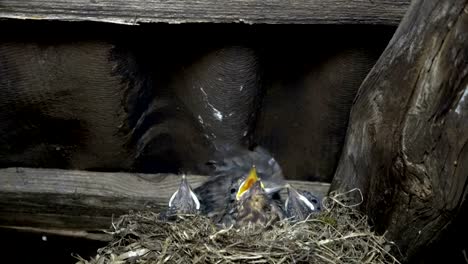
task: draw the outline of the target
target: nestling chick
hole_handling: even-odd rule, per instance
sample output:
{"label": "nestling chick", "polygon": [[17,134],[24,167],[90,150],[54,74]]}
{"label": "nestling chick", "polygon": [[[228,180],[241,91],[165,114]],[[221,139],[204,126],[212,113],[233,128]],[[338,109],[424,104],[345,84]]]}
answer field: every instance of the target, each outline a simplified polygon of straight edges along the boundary
{"label": "nestling chick", "polygon": [[264,185],[258,177],[254,166],[251,170],[246,180],[242,181],[235,196],[235,201],[226,208],[226,211],[221,220],[221,224],[224,226],[231,226],[240,227],[255,224],[265,225],[284,218],[284,214],[282,211],[270,197],[265,190]]}
{"label": "nestling chick", "polygon": [[290,220],[295,221],[301,221],[306,219],[311,213],[317,212],[321,210],[320,201],[317,197],[311,194],[310,192],[297,190],[288,184],[285,186],[288,190],[288,196],[285,202],[285,207],[284,205],[286,215]]}
{"label": "nestling chick", "polygon": [[262,181],[264,192],[271,197],[277,193],[284,187],[285,181],[280,166],[270,154],[261,147],[257,147],[254,151],[236,148],[228,149],[226,153],[222,153],[221,158],[214,163],[215,171],[213,175],[201,186],[194,190],[200,199],[202,206],[201,212],[214,220],[214,222],[221,222],[227,213],[234,208],[241,185],[246,181],[252,173],[252,167],[254,167],[255,175],[259,175]]}
{"label": "nestling chick", "polygon": [[168,204],[169,208],[169,212],[172,214],[195,214],[199,212],[200,208],[200,204],[199,200],[195,194],[192,190],[188,182],[185,174],[183,174],[181,182],[178,189],[171,197]]}
{"label": "nestling chick", "polygon": [[273,223],[280,220],[284,218],[284,214],[280,208],[270,199],[261,186],[261,182],[259,181],[254,184],[243,196],[237,204],[236,215],[234,216],[235,220],[235,226],[239,227],[242,226],[246,226],[250,224],[255,224],[266,225],[269,223]]}

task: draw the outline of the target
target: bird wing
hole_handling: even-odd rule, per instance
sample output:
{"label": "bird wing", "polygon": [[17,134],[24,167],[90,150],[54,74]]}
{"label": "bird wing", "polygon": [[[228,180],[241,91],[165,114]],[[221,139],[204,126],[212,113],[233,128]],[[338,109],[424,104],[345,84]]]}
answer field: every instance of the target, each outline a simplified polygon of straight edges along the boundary
{"label": "bird wing", "polygon": [[226,195],[231,191],[229,189],[231,185],[231,178],[224,175],[217,175],[211,177],[203,184],[195,189],[194,190],[195,193],[199,198],[201,205],[201,209],[202,213],[212,216],[221,214],[225,210],[227,202],[229,202],[230,196]]}

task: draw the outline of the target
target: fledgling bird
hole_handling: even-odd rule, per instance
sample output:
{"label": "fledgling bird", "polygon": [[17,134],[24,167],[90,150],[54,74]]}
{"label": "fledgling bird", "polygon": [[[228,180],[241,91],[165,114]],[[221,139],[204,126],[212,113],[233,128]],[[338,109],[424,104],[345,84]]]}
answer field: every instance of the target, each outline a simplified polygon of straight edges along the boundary
{"label": "fledgling bird", "polygon": [[258,147],[251,151],[239,148],[227,148],[222,150],[221,157],[214,164],[215,171],[210,178],[203,184],[194,190],[200,199],[202,206],[201,212],[211,218],[215,222],[222,222],[225,217],[227,211],[231,210],[236,201],[241,186],[248,186],[243,184],[252,175],[252,168],[259,177],[263,186],[263,190],[268,196],[272,198],[282,189],[285,184],[284,176],[279,165],[273,157],[264,148]]}
{"label": "fledgling bird", "polygon": [[174,192],[169,201],[168,206],[169,206],[168,213],[173,214],[197,214],[199,211],[201,206],[198,198],[192,190],[189,184],[185,174],[182,174],[182,178],[178,190]]}
{"label": "fledgling bird", "polygon": [[321,211],[321,204],[319,198],[315,196],[309,192],[295,189],[295,188],[288,184],[285,186],[288,190],[288,197],[286,198],[284,207],[286,215],[290,220],[295,221],[300,221],[304,220],[308,217],[313,213]]}
{"label": "fledgling bird", "polygon": [[249,174],[249,175],[241,184],[236,195],[235,201],[227,211],[222,220],[222,226],[231,226],[240,227],[260,224],[264,226],[279,220],[284,219],[285,215],[281,209],[266,192],[264,186],[259,178],[258,178],[254,166]]}

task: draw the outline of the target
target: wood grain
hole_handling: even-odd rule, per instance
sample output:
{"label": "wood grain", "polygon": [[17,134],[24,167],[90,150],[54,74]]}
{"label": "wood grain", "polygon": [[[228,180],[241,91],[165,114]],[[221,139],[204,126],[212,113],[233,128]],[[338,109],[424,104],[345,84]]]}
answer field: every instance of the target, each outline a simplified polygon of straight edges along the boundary
{"label": "wood grain", "polygon": [[[378,231],[397,243],[404,260],[410,262],[424,256],[430,263],[455,262],[446,259],[462,244],[454,241],[464,241],[467,233],[468,207],[468,111],[468,0],[441,1],[433,0],[418,0],[413,2],[409,10],[383,54],[360,87],[351,114],[346,141],[331,189],[360,188],[365,198],[362,208],[370,217]],[[435,261],[430,257],[439,253],[442,261]]]}
{"label": "wood grain", "polygon": [[197,23],[201,22],[224,23],[262,23],[281,24],[285,23],[304,24],[374,24],[397,25],[404,14],[409,4],[410,0],[314,0],[310,1],[288,0],[272,0],[268,1],[260,0],[237,0],[227,1],[197,0],[193,1],[183,0],[83,0],[1,0],[0,5],[0,17],[4,18],[76,21],[95,21],[126,24],[136,24],[149,22],[180,23]]}
{"label": "wood grain", "polygon": [[[177,175],[163,174],[152,175],[148,174],[110,173],[51,169],[9,168],[0,169],[0,226],[33,227],[41,228],[68,229],[87,231],[110,227],[112,219],[133,210],[151,210],[158,211],[166,207],[169,198],[179,185],[181,179]],[[308,182],[290,181],[297,188],[308,190],[320,195],[326,194],[329,184]],[[188,179],[194,189],[206,180],[206,176],[189,175]]]}

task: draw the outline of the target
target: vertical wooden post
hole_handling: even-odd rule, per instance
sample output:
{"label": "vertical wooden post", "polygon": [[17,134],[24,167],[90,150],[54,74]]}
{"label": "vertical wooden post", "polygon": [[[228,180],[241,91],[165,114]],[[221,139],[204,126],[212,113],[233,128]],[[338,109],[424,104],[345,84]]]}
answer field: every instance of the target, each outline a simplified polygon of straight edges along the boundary
{"label": "vertical wooden post", "polygon": [[361,86],[352,109],[345,145],[332,185],[332,189],[360,188],[364,196],[362,207],[380,232],[387,232],[388,237],[396,242],[404,256],[404,260],[410,260],[428,246],[441,239],[446,234],[456,229],[455,235],[461,236],[468,219],[467,187],[468,179],[468,0],[415,0],[383,54]]}

